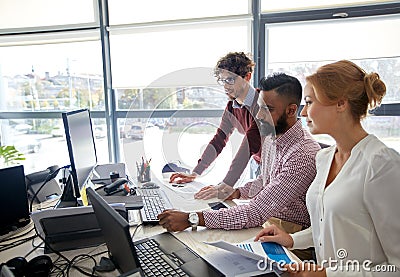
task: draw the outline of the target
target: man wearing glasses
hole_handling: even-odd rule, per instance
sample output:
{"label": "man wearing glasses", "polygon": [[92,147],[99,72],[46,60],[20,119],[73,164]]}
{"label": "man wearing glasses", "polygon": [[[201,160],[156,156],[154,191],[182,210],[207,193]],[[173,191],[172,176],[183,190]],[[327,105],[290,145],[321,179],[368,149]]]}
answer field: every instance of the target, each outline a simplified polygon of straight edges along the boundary
{"label": "man wearing glasses", "polygon": [[[260,159],[260,154],[261,142],[259,130],[255,119],[258,109],[257,101],[259,93],[249,84],[255,64],[244,52],[231,52],[219,60],[214,70],[214,74],[217,78],[217,82],[224,87],[225,92],[229,99],[221,120],[220,125],[214,137],[209,143],[191,174],[179,173],[173,174],[170,178],[170,182],[183,183],[191,182],[205,171],[221,152],[235,129],[245,136],[232,162],[228,172],[220,185],[233,187],[246,167],[251,156],[259,165]],[[205,199],[214,197],[217,193],[217,188],[209,185],[198,192],[194,197]]]}
{"label": "man wearing glasses", "polygon": [[[199,226],[204,226],[211,229],[223,229],[227,230],[249,228],[260,226],[267,221],[271,224],[275,224],[288,233],[293,233],[307,228],[311,225],[305,199],[307,191],[316,174],[315,156],[320,147],[310,134],[302,125],[301,121],[297,116],[302,96],[302,86],[297,78],[281,73],[276,73],[261,79],[258,103],[259,109],[256,118],[260,124],[260,133],[263,138],[262,149],[262,160],[261,173],[257,179],[250,181],[243,186],[236,188],[220,185],[217,195],[221,200],[244,199],[250,200],[247,204],[234,206],[217,210],[207,210],[195,212],[185,212],[177,210],[166,210],[158,215],[160,225],[170,231],[181,231],[191,226],[194,231]],[[312,249],[307,249],[301,252],[294,252],[299,258],[308,260],[312,258]]]}

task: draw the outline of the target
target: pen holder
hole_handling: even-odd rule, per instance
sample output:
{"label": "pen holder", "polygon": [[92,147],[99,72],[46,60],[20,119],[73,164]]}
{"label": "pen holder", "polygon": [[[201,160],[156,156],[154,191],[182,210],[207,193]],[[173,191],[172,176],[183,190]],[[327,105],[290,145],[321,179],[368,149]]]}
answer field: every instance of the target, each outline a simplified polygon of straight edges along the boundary
{"label": "pen holder", "polygon": [[151,181],[150,172],[150,167],[147,167],[143,169],[137,171],[137,181],[142,183]]}

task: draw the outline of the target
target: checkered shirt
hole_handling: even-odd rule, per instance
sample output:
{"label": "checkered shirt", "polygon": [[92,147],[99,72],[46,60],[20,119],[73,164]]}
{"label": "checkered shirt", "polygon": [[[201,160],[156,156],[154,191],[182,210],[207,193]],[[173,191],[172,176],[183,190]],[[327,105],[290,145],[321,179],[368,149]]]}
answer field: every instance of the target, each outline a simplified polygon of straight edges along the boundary
{"label": "checkered shirt", "polygon": [[206,228],[216,228],[229,230],[232,229],[239,229],[260,226],[271,217],[275,217],[280,219],[298,224],[306,227],[310,227],[310,220],[305,201],[305,196],[308,188],[316,175],[315,158],[316,154],[320,148],[319,144],[314,140],[307,130],[302,127],[300,119],[291,128],[282,135],[275,139],[268,137],[263,140],[261,157],[262,165],[262,173],[256,180],[249,182],[239,189],[240,193],[242,199],[251,199],[249,204],[235,206],[228,209],[212,210],[203,212]]}

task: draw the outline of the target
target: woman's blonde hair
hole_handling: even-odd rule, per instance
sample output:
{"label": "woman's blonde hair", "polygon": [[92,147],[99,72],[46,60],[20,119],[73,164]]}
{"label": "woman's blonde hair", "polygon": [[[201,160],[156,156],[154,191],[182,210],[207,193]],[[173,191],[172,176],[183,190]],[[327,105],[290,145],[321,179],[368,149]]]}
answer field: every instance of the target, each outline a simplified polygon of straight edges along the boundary
{"label": "woman's blonde hair", "polygon": [[377,73],[367,73],[361,68],[352,62],[347,60],[343,60],[322,66],[316,72],[305,79],[313,86],[316,97],[322,104],[332,104],[336,102],[341,98],[345,98],[349,103],[354,119],[359,120],[366,116],[368,109],[372,109],[381,104],[383,98],[386,93],[386,86]]}

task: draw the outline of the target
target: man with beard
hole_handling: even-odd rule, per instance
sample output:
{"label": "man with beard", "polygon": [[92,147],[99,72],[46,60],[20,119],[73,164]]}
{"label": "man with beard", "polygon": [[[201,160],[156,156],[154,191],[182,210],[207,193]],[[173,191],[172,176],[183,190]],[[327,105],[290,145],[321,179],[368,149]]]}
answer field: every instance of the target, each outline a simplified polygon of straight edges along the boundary
{"label": "man with beard", "polygon": [[[261,91],[258,100],[259,110],[256,117],[260,124],[260,131],[264,136],[262,144],[262,167],[261,174],[256,180],[249,182],[242,187],[235,189],[228,186],[220,187],[218,197],[225,199],[251,199],[248,204],[236,206],[225,209],[188,213],[175,210],[167,210],[159,215],[159,223],[169,231],[180,231],[189,227],[204,226],[208,228],[231,229],[239,229],[260,226],[267,221],[274,223],[290,233],[297,232],[310,226],[310,220],[305,203],[305,196],[308,188],[316,175],[315,158],[317,152],[320,148],[319,144],[313,139],[307,130],[302,127],[301,120],[296,117],[302,96],[302,88],[300,82],[294,77],[279,73],[263,78],[260,82]],[[311,256],[303,256],[296,253],[300,258],[307,259]]]}
{"label": "man with beard", "polygon": [[229,99],[221,120],[220,125],[216,133],[205,149],[197,165],[193,170],[191,174],[179,173],[174,173],[170,178],[170,182],[181,183],[185,183],[193,181],[196,177],[202,174],[218,156],[226,145],[230,136],[235,129],[240,133],[244,135],[242,142],[231,164],[230,168],[221,184],[227,185],[233,187],[246,167],[251,156],[258,164],[260,160],[261,140],[255,116],[258,111],[257,98],[258,100],[258,92],[249,84],[255,64],[249,56],[242,52],[231,52],[220,59],[214,69],[214,74],[219,84],[224,87],[224,90]]}

